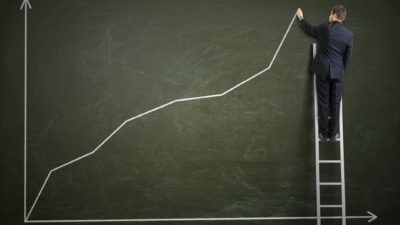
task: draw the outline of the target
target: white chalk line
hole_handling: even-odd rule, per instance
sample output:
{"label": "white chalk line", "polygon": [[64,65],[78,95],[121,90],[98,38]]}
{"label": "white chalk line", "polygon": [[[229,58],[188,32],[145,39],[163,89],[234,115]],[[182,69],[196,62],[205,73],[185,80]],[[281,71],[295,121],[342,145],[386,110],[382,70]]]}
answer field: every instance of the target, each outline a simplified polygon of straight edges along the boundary
{"label": "white chalk line", "polygon": [[[315,220],[318,218],[315,216],[305,216],[301,217],[247,217],[217,218],[169,218],[147,219],[95,219],[73,220],[27,220],[26,223],[74,223],[97,222],[166,222],[199,221],[257,221],[280,220]],[[369,222],[374,220],[377,218],[374,214],[367,216],[347,216],[347,219],[369,219],[368,223]],[[342,216],[324,216],[320,219],[342,219]]]}
{"label": "white chalk line", "polygon": [[106,138],[92,151],[77,158],[59,166],[50,170],[36,197],[32,206],[26,218],[27,222],[44,188],[52,173],[60,169],[78,161],[89,156],[93,154],[101,147],[116,133],[127,123],[144,116],[153,112],[161,109],[178,102],[192,101],[196,100],[213,98],[220,97],[225,95],[246,83],[262,74],[270,69],[274,62],[278,53],[279,53],[281,47],[286,38],[289,31],[295,19],[296,15],[294,15],[273,57],[268,67],[262,70],[251,76],[245,80],[237,84],[231,88],[219,94],[208,95],[204,96],[193,97],[187,98],[177,99],[169,102],[140,114],[126,120],[119,126]]}
{"label": "white chalk line", "polygon": [[20,10],[24,9],[25,7],[24,14],[24,66],[24,218],[26,221],[27,215],[26,216],[27,211],[27,203],[26,199],[27,191],[27,14],[28,8],[31,9],[31,5],[28,0],[24,0],[20,8]]}

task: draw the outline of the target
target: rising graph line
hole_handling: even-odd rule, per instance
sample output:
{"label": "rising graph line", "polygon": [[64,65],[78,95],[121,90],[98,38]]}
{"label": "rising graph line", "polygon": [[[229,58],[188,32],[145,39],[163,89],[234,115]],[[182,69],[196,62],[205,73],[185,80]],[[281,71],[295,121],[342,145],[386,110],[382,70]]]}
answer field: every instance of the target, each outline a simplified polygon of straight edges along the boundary
{"label": "rising graph line", "polygon": [[95,153],[115,134],[127,123],[139,118],[156,111],[166,107],[175,103],[205,99],[221,97],[236,89],[246,83],[259,76],[270,69],[274,62],[276,57],[280,50],[282,45],[285,40],[290,29],[295,19],[296,15],[294,15],[289,24],[284,35],[279,44],[270,62],[268,67],[260,71],[241,82],[232,87],[225,91],[219,94],[208,95],[195,97],[177,99],[169,102],[157,107],[135,116],[130,118],[126,120],[120,125],[107,137],[92,151],[61,165],[50,170],[38,193],[30,210],[28,214],[25,219],[27,220],[31,214],[42,192],[53,172],[54,172],[62,168],[72,164]]}

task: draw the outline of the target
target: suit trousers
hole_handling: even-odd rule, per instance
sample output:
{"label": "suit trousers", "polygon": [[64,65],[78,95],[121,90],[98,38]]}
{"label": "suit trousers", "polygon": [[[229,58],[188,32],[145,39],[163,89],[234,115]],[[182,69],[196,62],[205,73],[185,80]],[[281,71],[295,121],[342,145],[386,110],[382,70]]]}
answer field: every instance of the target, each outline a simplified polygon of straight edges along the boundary
{"label": "suit trousers", "polygon": [[330,79],[329,76],[323,76],[317,75],[317,82],[318,104],[318,115],[319,131],[324,135],[332,136],[339,132],[339,126],[340,106],[343,90],[343,79]]}

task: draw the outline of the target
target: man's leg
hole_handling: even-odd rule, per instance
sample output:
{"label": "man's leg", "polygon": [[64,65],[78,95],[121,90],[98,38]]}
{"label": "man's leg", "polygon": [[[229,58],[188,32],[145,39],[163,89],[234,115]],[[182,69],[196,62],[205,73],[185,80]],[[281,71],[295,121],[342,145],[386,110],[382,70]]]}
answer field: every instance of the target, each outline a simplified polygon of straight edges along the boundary
{"label": "man's leg", "polygon": [[340,107],[340,102],[342,97],[343,89],[343,79],[332,79],[334,80],[330,80],[330,86],[329,91],[330,89],[329,98],[330,114],[331,118],[329,121],[329,138],[334,138],[337,133],[338,135],[339,131],[339,127]]}
{"label": "man's leg", "polygon": [[317,75],[317,83],[318,103],[318,115],[319,131],[322,135],[326,137],[328,134],[328,129],[329,103],[329,90],[330,86],[329,83],[329,79],[327,79],[319,75]]}

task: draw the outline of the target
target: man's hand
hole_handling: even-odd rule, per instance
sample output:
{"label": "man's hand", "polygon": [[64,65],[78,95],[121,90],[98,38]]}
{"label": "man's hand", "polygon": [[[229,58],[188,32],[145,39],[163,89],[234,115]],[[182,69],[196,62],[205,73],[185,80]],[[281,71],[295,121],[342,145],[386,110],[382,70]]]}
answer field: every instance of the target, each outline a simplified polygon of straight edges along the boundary
{"label": "man's hand", "polygon": [[302,8],[298,8],[296,12],[296,16],[297,16],[299,20],[303,19],[303,13],[301,9]]}

